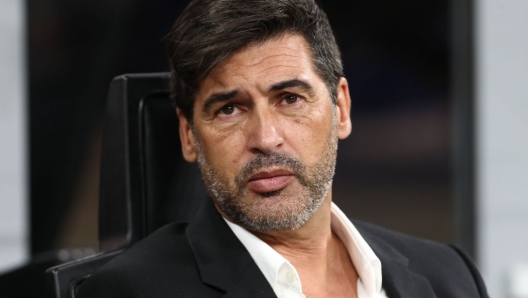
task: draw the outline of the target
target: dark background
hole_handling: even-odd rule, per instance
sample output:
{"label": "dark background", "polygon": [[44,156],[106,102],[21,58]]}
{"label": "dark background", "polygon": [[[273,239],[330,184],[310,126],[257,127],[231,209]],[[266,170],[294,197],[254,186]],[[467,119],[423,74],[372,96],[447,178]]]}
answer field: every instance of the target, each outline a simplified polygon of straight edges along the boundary
{"label": "dark background", "polygon": [[[334,199],[347,215],[411,234],[444,242],[456,242],[458,203],[455,199],[453,136],[453,39],[451,27],[452,8],[447,0],[410,0],[342,1],[320,0],[321,5],[328,15],[341,49],[353,101],[353,134],[340,143],[334,189]],[[36,253],[59,248],[97,247],[97,205],[102,119],[109,82],[113,77],[124,73],[147,72],[163,72],[169,70],[162,39],[188,1],[150,0],[27,0],[30,136],[31,252]]]}

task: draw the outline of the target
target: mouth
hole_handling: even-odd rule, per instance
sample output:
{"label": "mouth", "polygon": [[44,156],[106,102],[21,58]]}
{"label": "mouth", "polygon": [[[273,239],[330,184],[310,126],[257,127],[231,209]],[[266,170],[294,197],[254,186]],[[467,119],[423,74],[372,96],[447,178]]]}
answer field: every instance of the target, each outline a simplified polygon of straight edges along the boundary
{"label": "mouth", "polygon": [[294,179],[294,174],[290,171],[283,169],[276,169],[278,170],[265,171],[261,171],[251,176],[247,184],[249,189],[257,193],[268,193],[280,190],[287,186]]}

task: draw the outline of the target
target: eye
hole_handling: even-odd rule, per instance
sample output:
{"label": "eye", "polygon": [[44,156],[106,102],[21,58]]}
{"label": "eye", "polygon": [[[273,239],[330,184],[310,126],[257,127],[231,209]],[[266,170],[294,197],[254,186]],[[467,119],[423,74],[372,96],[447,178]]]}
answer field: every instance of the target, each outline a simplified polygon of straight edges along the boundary
{"label": "eye", "polygon": [[295,103],[300,100],[300,97],[298,95],[294,94],[288,94],[283,97],[282,103],[290,105]]}
{"label": "eye", "polygon": [[228,104],[224,106],[218,111],[222,114],[226,115],[230,115],[234,113],[235,111],[235,105],[233,104]]}
{"label": "eye", "polygon": [[244,108],[239,105],[235,103],[228,103],[216,110],[216,116],[222,118],[229,118],[234,117],[240,115],[240,113],[244,111]]}

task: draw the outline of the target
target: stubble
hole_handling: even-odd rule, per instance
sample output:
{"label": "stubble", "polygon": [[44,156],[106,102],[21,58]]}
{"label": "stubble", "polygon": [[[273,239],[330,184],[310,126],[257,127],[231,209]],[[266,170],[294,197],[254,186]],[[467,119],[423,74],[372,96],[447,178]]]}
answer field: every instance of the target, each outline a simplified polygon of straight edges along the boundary
{"label": "stubble", "polygon": [[[204,153],[198,140],[195,143],[197,159],[204,183],[209,194],[218,208],[235,223],[251,231],[265,233],[296,229],[304,225],[318,209],[326,196],[331,185],[335,170],[337,150],[337,120],[334,114],[330,136],[326,141],[321,157],[315,164],[306,166],[299,159],[283,153],[275,152],[258,155],[244,166],[235,177],[234,181],[230,181],[225,175],[213,167]],[[250,177],[261,170],[273,168],[287,169],[292,172],[300,186],[296,192],[292,190],[290,185],[278,190],[266,193],[250,193],[246,186]]]}

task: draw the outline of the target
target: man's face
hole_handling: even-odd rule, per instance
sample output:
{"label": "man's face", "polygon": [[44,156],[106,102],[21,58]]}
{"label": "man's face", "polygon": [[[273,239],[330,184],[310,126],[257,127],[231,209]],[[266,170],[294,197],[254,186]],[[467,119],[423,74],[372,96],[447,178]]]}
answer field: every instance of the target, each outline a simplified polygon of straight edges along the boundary
{"label": "man's face", "polygon": [[313,71],[311,54],[303,37],[296,35],[285,35],[237,52],[221,64],[203,81],[194,106],[194,128],[189,124],[180,111],[180,134],[184,156],[190,162],[197,160],[207,189],[219,211],[236,223],[250,230],[261,232],[270,232],[298,228],[308,220],[326,198],[331,196],[329,191],[334,173],[338,137],[345,138],[350,132],[350,102],[346,80],[342,79],[337,87],[338,95],[337,105],[333,105],[325,82]]}

